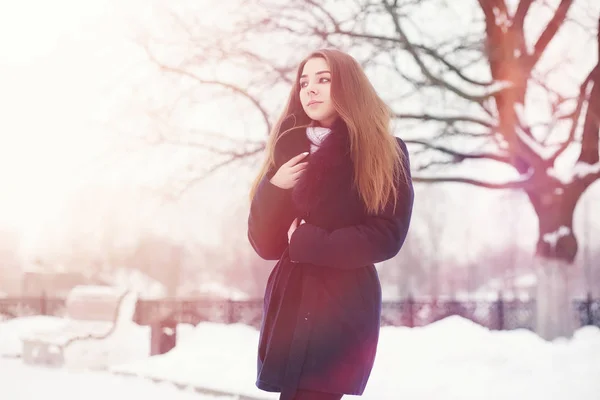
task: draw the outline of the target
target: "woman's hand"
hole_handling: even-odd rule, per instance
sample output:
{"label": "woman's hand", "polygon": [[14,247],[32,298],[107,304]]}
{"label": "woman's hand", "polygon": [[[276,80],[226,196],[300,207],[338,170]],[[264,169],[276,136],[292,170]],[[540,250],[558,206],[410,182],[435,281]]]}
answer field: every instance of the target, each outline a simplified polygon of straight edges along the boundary
{"label": "woman's hand", "polygon": [[289,243],[294,232],[298,227],[299,226],[305,223],[305,221],[304,220],[300,218],[296,218],[292,223],[289,230],[288,231],[288,243]]}
{"label": "woman's hand", "polygon": [[298,155],[292,158],[280,167],[274,176],[270,180],[271,183],[276,186],[283,189],[288,189],[293,188],[305,170],[307,162],[299,162],[306,157],[310,153],[306,152]]}

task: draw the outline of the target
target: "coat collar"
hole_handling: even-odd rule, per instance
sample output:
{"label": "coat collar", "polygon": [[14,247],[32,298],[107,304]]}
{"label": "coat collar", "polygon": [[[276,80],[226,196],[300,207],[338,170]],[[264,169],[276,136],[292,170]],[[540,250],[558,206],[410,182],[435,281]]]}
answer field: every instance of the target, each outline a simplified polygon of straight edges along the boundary
{"label": "coat collar", "polygon": [[[305,128],[295,128],[291,129],[294,125],[288,120],[293,120],[293,118],[290,118],[282,123],[281,131],[290,130],[278,139],[275,147],[275,151],[274,155],[276,168],[279,168],[283,164],[293,157],[303,152],[309,152],[311,142],[307,137]],[[348,141],[348,130],[346,125],[341,118],[338,118],[331,127],[332,132],[327,137],[322,144],[323,147],[329,141],[344,147],[348,147],[348,143],[343,143]],[[333,136],[335,140],[328,140]],[[315,157],[312,154],[309,158]],[[311,126],[315,126],[313,123]],[[320,149],[318,153],[323,149]]]}
{"label": "coat collar", "polygon": [[279,168],[283,164],[295,156],[303,152],[308,152],[310,148],[310,142],[307,137],[303,128],[295,128],[294,129],[286,133],[278,139],[275,148],[274,155],[276,168]]}
{"label": "coat collar", "polygon": [[[349,136],[346,124],[339,118],[331,128],[331,132],[325,139],[318,150],[306,158],[308,164],[304,173],[297,183],[292,191],[292,198],[298,210],[304,214],[308,213],[322,201],[332,195],[338,195],[352,188],[353,164],[350,155]],[[306,135],[306,130],[303,128],[290,131],[280,138],[275,149],[275,160],[278,166],[300,153],[309,151],[310,143]]]}

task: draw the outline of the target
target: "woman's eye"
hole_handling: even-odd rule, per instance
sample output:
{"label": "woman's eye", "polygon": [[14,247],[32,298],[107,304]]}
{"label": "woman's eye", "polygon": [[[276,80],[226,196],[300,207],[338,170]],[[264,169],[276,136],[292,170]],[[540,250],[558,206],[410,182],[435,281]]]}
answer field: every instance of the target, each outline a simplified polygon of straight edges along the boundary
{"label": "woman's eye", "polygon": [[[330,78],[326,78],[324,77],[319,79],[319,83],[326,83],[330,82]],[[299,83],[301,84],[299,84],[301,88],[305,88],[308,84],[307,80],[302,82]]]}

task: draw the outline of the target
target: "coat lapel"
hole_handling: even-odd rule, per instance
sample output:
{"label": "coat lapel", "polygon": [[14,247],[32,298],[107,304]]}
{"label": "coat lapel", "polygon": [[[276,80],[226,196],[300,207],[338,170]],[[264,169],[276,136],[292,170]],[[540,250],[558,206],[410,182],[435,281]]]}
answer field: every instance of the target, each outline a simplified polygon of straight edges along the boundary
{"label": "coat lapel", "polygon": [[334,196],[343,196],[352,188],[353,166],[351,159],[348,132],[344,122],[333,125],[332,131],[326,138],[318,150],[309,156],[307,168],[293,189],[292,197],[297,208],[304,214],[309,213],[322,202]]}
{"label": "coat lapel", "polygon": [[310,143],[306,136],[305,131],[302,129],[297,128],[288,132],[278,139],[275,149],[275,163],[277,168],[298,154],[309,151]]}
{"label": "coat lapel", "polygon": [[[297,183],[292,192],[292,196],[294,203],[300,212],[304,214],[308,213],[323,201],[333,196],[342,196],[353,188],[353,165],[350,155],[349,137],[347,128],[343,120],[339,119],[332,127],[332,131],[323,142],[319,150],[307,157],[308,164],[305,172]],[[309,151],[310,144],[304,128],[298,128],[290,131],[283,135],[277,142],[275,149],[275,162],[277,168],[298,154]]]}

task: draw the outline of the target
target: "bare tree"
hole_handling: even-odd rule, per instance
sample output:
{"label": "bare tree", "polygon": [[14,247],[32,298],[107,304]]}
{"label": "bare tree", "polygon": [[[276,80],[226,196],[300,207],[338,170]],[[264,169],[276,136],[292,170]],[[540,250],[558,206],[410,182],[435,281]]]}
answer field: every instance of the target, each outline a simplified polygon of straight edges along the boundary
{"label": "bare tree", "polygon": [[[149,58],[165,72],[184,79],[195,87],[217,87],[245,100],[262,119],[265,133],[270,129],[276,107],[267,100],[293,80],[293,68],[305,53],[298,54],[297,48],[335,47],[351,51],[370,73],[395,84],[386,96],[414,156],[414,181],[428,183],[456,182],[491,189],[521,190],[526,193],[538,218],[539,234],[536,250],[538,285],[538,333],[546,339],[571,334],[574,328],[571,297],[572,264],[578,250],[577,239],[573,230],[573,213],[582,195],[600,176],[599,152],[600,66],[593,67],[587,76],[580,76],[578,94],[556,88],[554,76],[567,61],[564,57],[552,65],[541,62],[561,28],[570,24],[588,32],[596,31],[596,27],[587,27],[574,13],[582,14],[585,0],[561,0],[556,7],[532,0],[520,0],[509,5],[505,0],[484,0],[459,2],[460,12],[452,11],[450,3],[442,0],[355,0],[350,2],[306,0],[247,0],[233,17],[234,25],[211,35],[203,31],[202,13],[171,13],[172,20],[184,35],[186,53],[175,62],[161,59],[153,43],[143,43]],[[263,144],[212,148],[204,135],[201,140],[177,142],[187,146],[200,146],[221,157],[207,170],[189,181],[194,182],[217,169],[261,152]],[[471,166],[484,162],[502,166],[513,173],[514,179],[500,182],[473,176],[477,168],[447,168],[460,165]],[[458,29],[448,32],[428,32],[424,21],[433,19],[432,10],[439,14],[444,11],[457,18]],[[558,159],[574,151],[579,154],[566,176],[557,172]],[[216,65],[226,66],[233,71],[244,71],[235,79],[225,80],[209,68]],[[550,16],[537,32],[528,28],[536,8]],[[532,110],[541,110],[546,117],[543,121],[531,120]],[[542,109],[538,98],[541,92],[545,103]]]}

